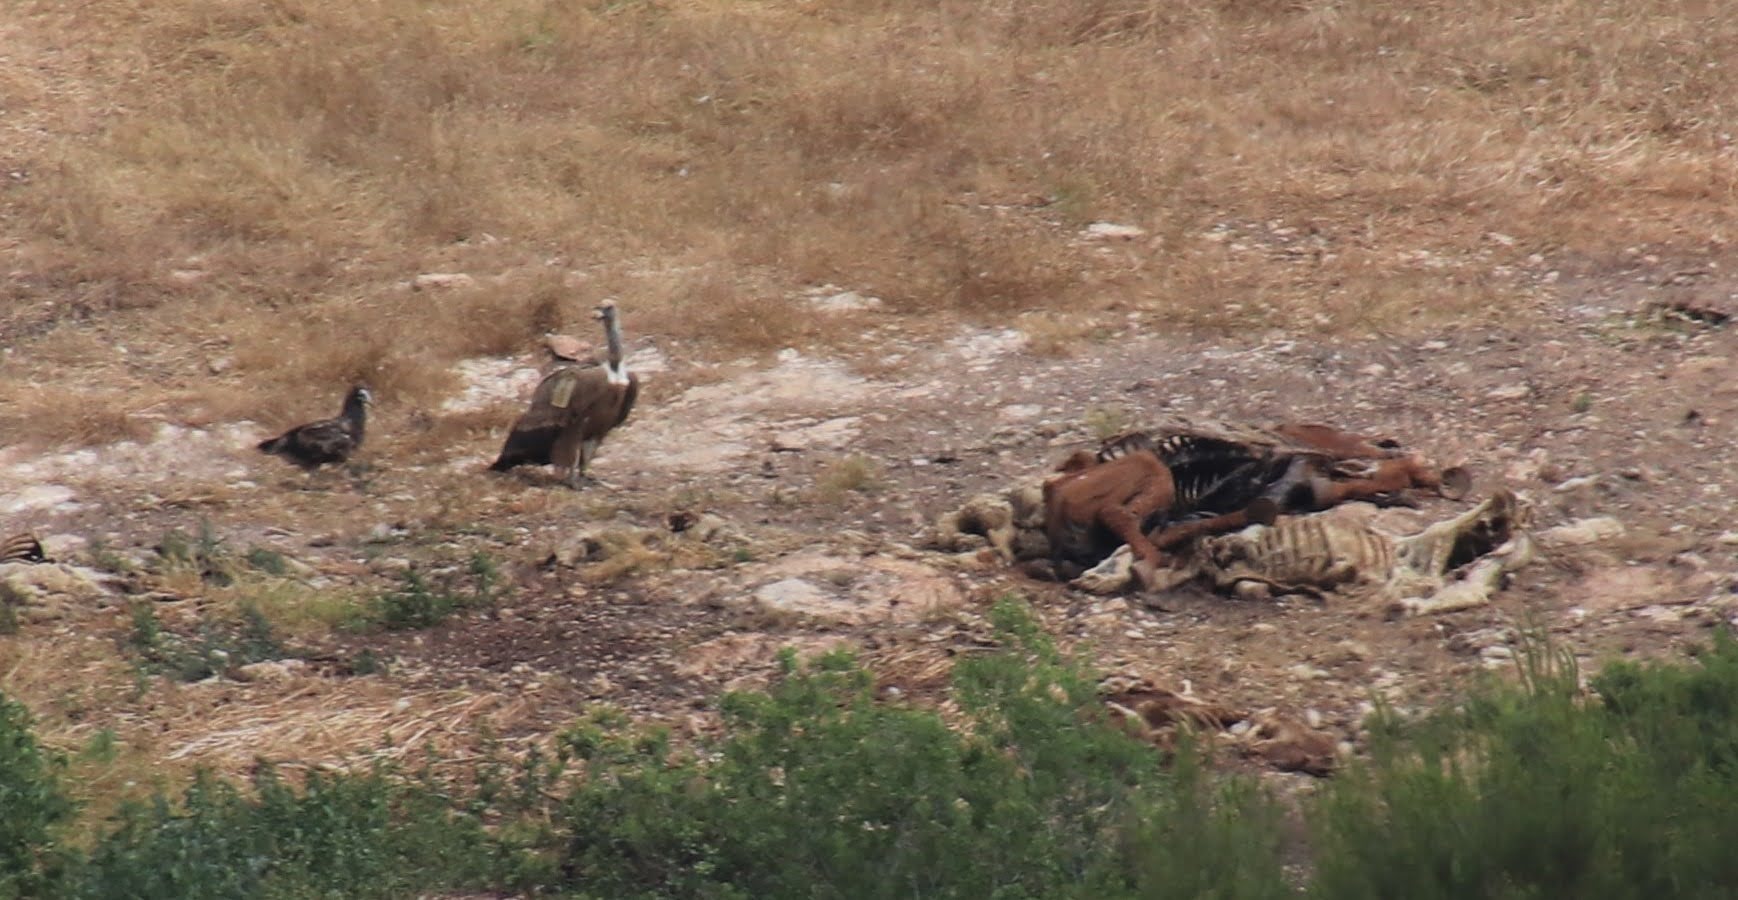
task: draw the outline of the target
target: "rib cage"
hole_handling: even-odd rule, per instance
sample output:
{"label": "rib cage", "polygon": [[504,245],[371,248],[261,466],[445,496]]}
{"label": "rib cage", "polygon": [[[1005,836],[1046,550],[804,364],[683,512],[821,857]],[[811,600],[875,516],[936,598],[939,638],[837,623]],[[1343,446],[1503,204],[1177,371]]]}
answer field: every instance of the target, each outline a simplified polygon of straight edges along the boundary
{"label": "rib cage", "polygon": [[33,533],[25,532],[11,537],[0,543],[0,563],[21,561],[36,562],[44,561],[46,557],[39,539]]}
{"label": "rib cage", "polygon": [[1165,517],[1172,520],[1229,513],[1244,508],[1285,475],[1291,457],[1276,454],[1272,447],[1253,442],[1184,431],[1163,432],[1157,440],[1147,433],[1124,434],[1107,440],[1098,450],[1098,459],[1103,462],[1138,452],[1152,452],[1171,470],[1177,498]]}
{"label": "rib cage", "polygon": [[[1395,597],[1436,594],[1453,572],[1483,570],[1484,575],[1463,579],[1478,596],[1487,596],[1494,585],[1491,578],[1530,559],[1524,530],[1531,520],[1530,507],[1511,492],[1503,489],[1473,508],[1406,536],[1393,536],[1357,519],[1324,514],[1283,519],[1273,525],[1202,540],[1192,566],[1226,588],[1245,581],[1310,592],[1355,582],[1379,585]],[[1420,601],[1413,606],[1427,611],[1460,607]]]}
{"label": "rib cage", "polygon": [[1238,572],[1281,583],[1329,586],[1363,578],[1381,580],[1395,569],[1396,547],[1394,540],[1379,532],[1324,516],[1288,518],[1263,529],[1253,537],[1231,536],[1209,540],[1209,554],[1216,565],[1237,567]]}

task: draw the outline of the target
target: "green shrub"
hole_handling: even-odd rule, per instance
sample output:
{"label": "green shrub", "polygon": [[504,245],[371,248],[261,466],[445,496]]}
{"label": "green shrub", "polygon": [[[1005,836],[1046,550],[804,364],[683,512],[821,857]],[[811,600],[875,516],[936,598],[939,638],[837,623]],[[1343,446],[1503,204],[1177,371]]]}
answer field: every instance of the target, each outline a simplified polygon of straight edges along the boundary
{"label": "green shrub", "polygon": [[164,629],[150,601],[135,601],[130,608],[131,624],[127,645],[141,671],[150,674],[165,674],[184,682],[198,681],[251,663],[285,658],[289,653],[277,638],[269,621],[255,606],[243,604],[238,621],[232,622],[201,618],[195,635],[188,637]]}
{"label": "green shrub", "polygon": [[449,578],[441,582],[432,582],[414,568],[403,572],[399,588],[376,597],[373,611],[375,620],[389,630],[406,630],[432,627],[461,611],[490,605],[496,601],[500,579],[498,568],[491,557],[480,552],[472,556],[462,578]]}
{"label": "green shrub", "polygon": [[1330,898],[1573,897],[1723,897],[1738,880],[1738,775],[1731,765],[1738,737],[1731,715],[1738,692],[1738,647],[1723,637],[1697,666],[1616,664],[1592,682],[1601,702],[1590,705],[1580,694],[1573,657],[1531,647],[1519,687],[1484,686],[1461,707],[1406,726],[1388,719],[1369,763],[1335,782],[1318,824],[1316,895]]}
{"label": "green shrub", "polygon": [[0,694],[0,898],[41,893],[53,880],[58,861],[55,840],[62,823],[73,813],[73,805],[60,789],[58,773],[65,763],[60,756],[39,747],[32,732],[29,713],[23,706]]}
{"label": "green shrub", "polygon": [[476,819],[455,814],[441,794],[414,782],[401,782],[378,772],[356,775],[310,775],[303,790],[294,790],[267,766],[254,778],[252,796],[208,774],[201,774],[175,805],[162,795],[123,807],[113,828],[95,844],[77,882],[80,897],[192,900],[249,897],[413,897],[419,889],[462,886],[480,879],[487,865],[490,844]]}
{"label": "green shrub", "polygon": [[226,586],[235,583],[238,565],[224,540],[218,536],[209,521],[202,518],[196,535],[189,535],[179,529],[172,529],[166,533],[155,548],[159,556],[162,571],[188,571],[197,573],[203,581],[219,586]]}
{"label": "green shrub", "polygon": [[[1178,831],[1160,824],[1183,810],[1194,817],[1189,827],[1223,837],[1231,814],[1261,805],[1253,794],[1209,796],[1202,783],[1166,776],[1157,753],[1104,722],[1091,685],[1072,664],[1059,658],[1024,613],[1007,606],[998,612],[1013,650],[962,667],[960,696],[970,719],[963,731],[950,728],[936,713],[873,700],[870,676],[839,654],[798,669],[787,654],[785,675],[765,694],[731,694],[723,704],[727,735],[699,754],[677,754],[660,733],[634,734],[609,721],[588,723],[564,735],[565,748],[585,760],[588,775],[560,812],[562,888],[600,897],[952,897],[1277,896],[1284,891],[1271,840],[1236,857],[1186,858],[1157,840]],[[1193,882],[1139,884],[1147,871],[1195,872]]]}
{"label": "green shrub", "polygon": [[256,570],[274,576],[285,576],[289,570],[289,563],[282,554],[266,548],[256,546],[249,549],[244,558],[247,565]]}

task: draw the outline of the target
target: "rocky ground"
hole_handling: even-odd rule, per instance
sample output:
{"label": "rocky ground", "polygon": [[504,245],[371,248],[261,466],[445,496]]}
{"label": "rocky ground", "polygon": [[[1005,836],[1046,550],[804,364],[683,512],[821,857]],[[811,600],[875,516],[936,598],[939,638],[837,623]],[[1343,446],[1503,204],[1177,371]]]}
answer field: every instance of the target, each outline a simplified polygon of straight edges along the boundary
{"label": "rocky ground", "polygon": [[[1630,256],[1532,273],[1534,289],[1482,324],[1404,338],[1170,335],[1143,321],[1065,356],[1040,355],[1015,331],[973,330],[941,342],[910,342],[873,319],[858,353],[831,360],[784,352],[774,364],[697,369],[641,340],[633,357],[648,385],[630,423],[609,438],[593,470],[603,483],[572,493],[544,471],[496,475],[483,471],[538,372],[538,356],[470,361],[447,408],[415,414],[385,408],[355,471],[306,477],[251,447],[287,422],[240,422],[200,429],[163,424],[153,439],[50,454],[0,449],[0,531],[36,530],[62,565],[2,566],[20,629],[0,642],[0,672],[69,746],[107,728],[148,761],[245,769],[257,757],[326,763],[434,744],[461,759],[482,741],[535,742],[598,700],[689,731],[707,729],[720,690],[756,684],[774,669],[777,649],[856,648],[876,671],[886,695],[941,701],[950,660],[988,645],[987,606],[1006,594],[1029,598],[1054,633],[1087,649],[1101,667],[1242,709],[1276,708],[1355,744],[1362,715],[1378,697],[1405,709],[1451,696],[1471,673],[1508,665],[1523,630],[1540,628],[1590,666],[1611,656],[1676,652],[1738,615],[1738,525],[1731,514],[1738,401],[1738,336],[1725,322],[1738,281],[1716,263]],[[1105,433],[1180,416],[1253,422],[1320,421],[1394,437],[1476,473],[1475,499],[1507,485],[1533,500],[1541,532],[1563,526],[1488,608],[1396,620],[1353,598],[1249,603],[1197,594],[1106,599],[1019,577],[978,557],[926,549],[924,529],[972,495],[1039,471]],[[249,600],[270,606],[298,659],[246,667],[190,684],[138,679],[126,657],[131,603],[142,599],[183,634]],[[366,598],[400,587],[407,569],[464,584],[464,566],[483,553],[504,580],[492,603],[425,630],[354,632],[305,611],[333,598]],[[282,575],[254,571],[228,585],[162,563],[159,547],[177,529],[236,559],[255,549],[283,556]],[[1413,521],[1440,519],[1464,505],[1431,498]]]}

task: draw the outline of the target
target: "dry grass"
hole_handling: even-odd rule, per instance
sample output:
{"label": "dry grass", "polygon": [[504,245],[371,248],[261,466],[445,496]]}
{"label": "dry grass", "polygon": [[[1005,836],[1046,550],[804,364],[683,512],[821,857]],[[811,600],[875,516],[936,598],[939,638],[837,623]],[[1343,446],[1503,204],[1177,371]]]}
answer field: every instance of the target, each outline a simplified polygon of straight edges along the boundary
{"label": "dry grass", "polygon": [[[1017,317],[1045,352],[1067,352],[1114,313],[1141,312],[1148,327],[1397,329],[1513,310],[1512,285],[1485,272],[1538,255],[1575,258],[1638,243],[1701,253],[1727,245],[1738,169],[1730,128],[1738,22],[1712,4],[1601,0],[1586,3],[1196,2],[998,0],[976,4],[650,2],[383,0],[363,6],[320,0],[97,0],[75,4],[15,2],[0,72],[0,106],[27,111],[29,126],[0,139],[0,241],[14,261],[0,304],[0,329],[18,367],[95,400],[116,368],[127,368],[141,405],[211,390],[237,393],[216,410],[277,415],[366,379],[384,400],[424,406],[451,390],[454,358],[529,348],[546,329],[587,334],[583,311],[601,296],[621,296],[629,330],[681,341],[692,356],[855,341],[859,330],[793,301],[802,287],[829,282],[875,295],[913,322]],[[67,418],[25,405],[8,374],[0,424],[75,443],[126,428],[126,402]],[[1081,238],[1094,220],[1139,225],[1146,236],[1120,243]],[[403,285],[422,272],[468,272],[472,283],[414,291]],[[214,354],[233,362],[218,379],[204,369]],[[89,352],[125,340],[132,353]]]}
{"label": "dry grass", "polygon": [[813,489],[814,499],[818,502],[833,503],[850,493],[861,493],[875,490],[882,484],[883,473],[877,460],[858,454],[853,454],[832,461],[816,476]]}
{"label": "dry grass", "polygon": [[1101,405],[1088,408],[1082,418],[1082,423],[1095,440],[1102,442],[1112,437],[1129,432],[1138,420],[1138,416],[1125,406],[1119,405]]}

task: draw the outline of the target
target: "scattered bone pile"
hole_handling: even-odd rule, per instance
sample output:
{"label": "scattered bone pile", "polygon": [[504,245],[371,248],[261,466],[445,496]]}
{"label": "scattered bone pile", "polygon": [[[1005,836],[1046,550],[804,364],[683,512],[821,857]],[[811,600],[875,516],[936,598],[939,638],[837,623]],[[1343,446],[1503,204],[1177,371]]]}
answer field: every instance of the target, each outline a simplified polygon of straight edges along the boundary
{"label": "scattered bone pile", "polygon": [[1324,600],[1330,593],[1371,599],[1390,613],[1418,616],[1485,604],[1507,574],[1532,560],[1531,509],[1526,499],[1503,488],[1465,511],[1411,534],[1391,533],[1374,523],[1373,506],[1417,506],[1420,492],[1459,501],[1472,487],[1464,469],[1444,468],[1389,438],[1374,439],[1315,424],[1285,424],[1270,429],[1178,421],[1149,433],[1124,434],[1105,441],[1096,452],[1078,451],[1041,479],[1022,481],[1002,492],[980,495],[937,521],[929,543],[942,550],[990,554],[1032,576],[1067,581],[1078,589],[1104,594],[1136,590],[1152,596],[1194,585],[1245,600],[1300,593]]}

